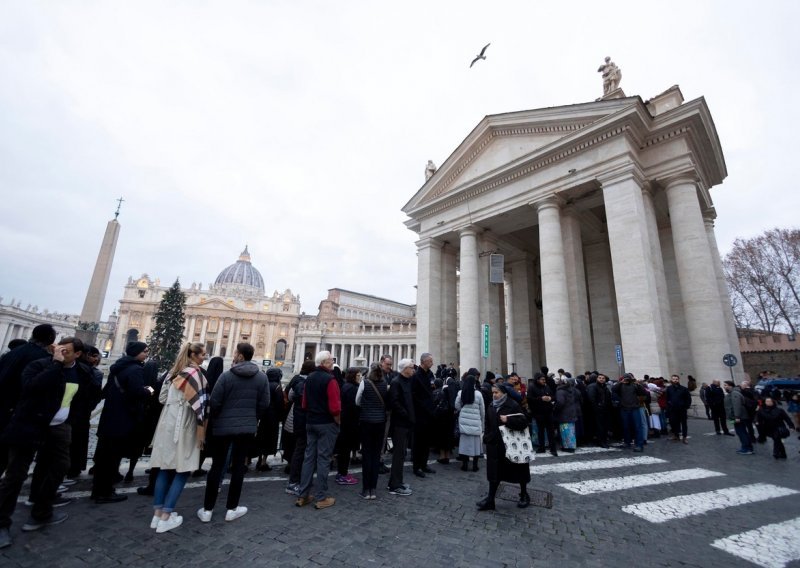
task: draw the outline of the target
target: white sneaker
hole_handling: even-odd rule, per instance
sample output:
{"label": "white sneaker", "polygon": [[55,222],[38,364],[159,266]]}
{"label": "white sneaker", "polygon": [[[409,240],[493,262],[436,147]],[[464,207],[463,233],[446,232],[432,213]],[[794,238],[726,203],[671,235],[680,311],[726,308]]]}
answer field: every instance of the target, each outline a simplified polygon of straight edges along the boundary
{"label": "white sneaker", "polygon": [[225,521],[232,521],[241,517],[245,515],[248,511],[247,507],[243,506],[238,506],[237,508],[232,510],[228,510],[225,517]]}
{"label": "white sneaker", "polygon": [[[160,518],[159,516],[154,515],[151,521],[150,526],[151,529],[156,529],[158,525]],[[177,516],[177,512],[173,512],[169,515],[172,517]]]}
{"label": "white sneaker", "polygon": [[205,510],[203,507],[197,510],[197,515],[201,522],[206,523],[210,522],[212,518],[213,511]]}
{"label": "white sneaker", "polygon": [[172,514],[168,520],[159,520],[156,529],[156,533],[163,533],[171,530],[178,527],[182,524],[183,520],[182,516],[178,515],[172,516]]}

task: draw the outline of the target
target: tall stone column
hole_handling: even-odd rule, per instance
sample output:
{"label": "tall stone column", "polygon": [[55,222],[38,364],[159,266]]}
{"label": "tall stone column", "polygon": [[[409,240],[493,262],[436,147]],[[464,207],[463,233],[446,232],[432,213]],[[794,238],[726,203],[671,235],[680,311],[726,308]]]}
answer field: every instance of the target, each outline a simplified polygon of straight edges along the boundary
{"label": "tall stone column", "polygon": [[724,377],[729,370],[722,363],[723,356],[736,346],[730,346],[719,288],[714,270],[714,262],[699,203],[696,184],[692,178],[684,177],[673,180],[667,184],[666,190],[672,227],[673,243],[681,293],[683,300],[687,329],[691,346],[695,377],[702,382]]}
{"label": "tall stone column", "polygon": [[208,318],[203,316],[202,320],[200,338],[200,342],[204,344],[205,346],[206,342],[206,336],[208,324]]}
{"label": "tall stone column", "polygon": [[231,319],[230,327],[228,333],[228,340],[226,346],[225,358],[232,358],[234,343],[235,328],[237,324],[236,320]]}
{"label": "tall stone column", "polygon": [[517,373],[525,377],[533,377],[534,372],[541,366],[538,357],[538,327],[536,323],[535,287],[534,285],[536,277],[534,265],[532,259],[526,258],[510,264],[511,271],[510,278],[512,293],[509,300],[510,312],[514,318],[509,322],[513,327],[513,350]]}
{"label": "tall stone column", "polygon": [[442,260],[442,243],[434,239],[426,238],[417,242],[418,259],[417,296],[417,340],[426,351],[437,354],[441,353],[441,328],[442,324],[441,317],[442,310],[441,301],[442,280],[441,276]]}
{"label": "tall stone column", "polygon": [[[115,252],[120,230],[120,226],[116,217],[108,223],[97,259],[80,317],[80,322],[95,323],[100,322]],[[94,345],[96,341],[97,332],[78,330],[75,335],[86,343]]]}
{"label": "tall stone column", "polygon": [[[480,368],[481,364],[480,333],[478,285],[478,258],[477,233],[474,227],[466,227],[460,231],[460,272],[458,306],[460,348],[459,359],[458,363],[463,372],[470,368]],[[418,319],[417,353],[421,355],[426,349],[419,339],[419,321]]]}
{"label": "tall stone column", "polygon": [[667,361],[671,374],[676,372],[679,367],[674,337],[674,331],[665,272],[663,256],[655,207],[653,199],[653,192],[650,182],[645,182],[642,189],[643,201],[651,249],[651,256],[653,263],[653,272],[656,286],[664,338]]}
{"label": "tall stone column", "polygon": [[189,327],[187,337],[187,341],[189,342],[193,342],[197,317],[196,316],[192,316],[188,319],[190,320],[189,325]]}
{"label": "tall stone column", "polygon": [[562,220],[567,288],[571,309],[575,373],[581,373],[586,370],[596,368],[592,346],[592,341],[586,280],[580,222],[577,211],[571,206],[565,208]]}
{"label": "tall stone column", "polygon": [[[517,369],[516,360],[514,344],[515,344],[515,320],[513,308],[513,299],[514,291],[510,272],[505,272],[503,287],[505,304],[507,308],[505,311],[506,329],[506,349],[505,353],[507,364],[507,373]],[[505,269],[510,269],[507,265]]]}
{"label": "tall stone column", "polygon": [[552,369],[562,368],[574,372],[574,352],[569,299],[567,285],[560,207],[557,197],[551,197],[535,203],[538,213],[540,258],[542,278],[542,297],[546,365]]}
{"label": "tall stone column", "polygon": [[3,341],[0,344],[0,351],[6,348],[8,343],[7,337],[9,330],[11,326],[10,322],[2,322],[0,325],[0,341]]}
{"label": "tall stone column", "polygon": [[441,286],[442,318],[441,327],[442,331],[441,362],[446,364],[458,362],[458,324],[457,301],[457,252],[452,245],[446,244],[442,250],[442,269]]}
{"label": "tall stone column", "polygon": [[482,257],[479,252],[478,267],[478,301],[480,317],[480,324],[488,324],[490,329],[489,355],[485,363],[485,369],[501,374],[507,374],[506,343],[506,328],[504,304],[504,293],[503,284],[494,284],[490,283],[488,251],[498,250],[499,246],[494,237],[488,231],[481,234],[479,241],[480,250],[485,252]]}
{"label": "tall stone column", "polygon": [[621,343],[612,269],[611,253],[607,241],[586,246],[586,270],[589,275],[587,282],[591,312],[591,319],[594,342],[594,355],[596,363],[596,368],[603,372],[617,373],[618,369],[615,353],[615,346]]}
{"label": "tall stone column", "polygon": [[640,180],[633,171],[602,181],[619,322],[624,358],[625,370],[640,376],[647,374],[658,376],[670,376],[657,287],[653,267],[653,249],[651,245]]}

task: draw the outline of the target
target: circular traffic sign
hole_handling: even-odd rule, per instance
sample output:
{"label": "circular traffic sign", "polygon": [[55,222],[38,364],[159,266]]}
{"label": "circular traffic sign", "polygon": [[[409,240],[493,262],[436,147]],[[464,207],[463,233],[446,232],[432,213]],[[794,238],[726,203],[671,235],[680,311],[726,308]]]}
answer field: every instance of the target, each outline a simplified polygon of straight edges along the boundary
{"label": "circular traffic sign", "polygon": [[735,355],[731,354],[727,354],[725,355],[724,355],[722,360],[725,365],[729,367],[732,367],[737,365],[738,361],[737,357]]}

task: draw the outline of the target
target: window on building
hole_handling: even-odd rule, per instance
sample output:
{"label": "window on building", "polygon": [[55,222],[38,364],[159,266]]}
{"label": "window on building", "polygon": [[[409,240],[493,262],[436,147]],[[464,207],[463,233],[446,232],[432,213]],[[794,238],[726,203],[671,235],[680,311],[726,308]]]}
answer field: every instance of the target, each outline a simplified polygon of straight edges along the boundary
{"label": "window on building", "polygon": [[139,298],[144,298],[145,296],[145,290],[138,290],[138,294]]}

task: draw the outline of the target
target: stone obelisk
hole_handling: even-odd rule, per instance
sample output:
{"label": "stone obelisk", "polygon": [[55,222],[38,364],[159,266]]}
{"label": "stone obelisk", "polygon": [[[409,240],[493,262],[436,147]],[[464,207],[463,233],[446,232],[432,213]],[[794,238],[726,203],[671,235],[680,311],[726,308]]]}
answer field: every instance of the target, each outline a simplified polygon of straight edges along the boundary
{"label": "stone obelisk", "polygon": [[108,285],[116,247],[120,230],[120,225],[117,219],[120,211],[121,204],[124,200],[120,197],[114,219],[108,222],[87,293],[76,332],[76,336],[89,345],[95,345]]}

